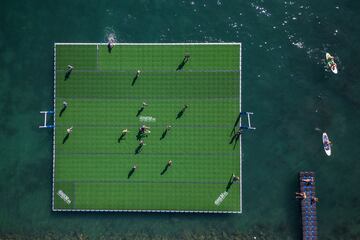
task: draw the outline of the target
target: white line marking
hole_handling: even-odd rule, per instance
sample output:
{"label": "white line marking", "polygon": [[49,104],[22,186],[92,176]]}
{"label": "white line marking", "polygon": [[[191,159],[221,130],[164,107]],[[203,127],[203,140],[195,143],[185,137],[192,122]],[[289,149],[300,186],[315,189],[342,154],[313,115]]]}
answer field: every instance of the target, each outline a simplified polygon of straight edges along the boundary
{"label": "white line marking", "polygon": [[[240,134],[240,143],[239,141],[240,149],[240,185],[240,213],[242,213],[242,178],[243,180],[242,173],[242,138]],[[238,45],[240,45],[239,54],[240,54],[239,59],[239,79],[240,81],[239,86],[239,110],[241,113],[241,74],[242,54],[241,47],[241,43]],[[241,116],[240,118],[240,127],[241,125]]]}
{"label": "white line marking", "polygon": [[238,213],[236,214],[242,213],[239,211],[208,211],[202,210],[204,211],[198,210],[193,210],[195,211],[189,210],[127,210],[109,209],[105,210],[87,209],[53,209],[53,211],[64,212],[70,211],[71,212],[147,212],[166,213],[208,213],[212,214],[217,213]]}
{"label": "white line marking", "polygon": [[[241,43],[237,42],[230,43],[228,42],[221,42],[217,43],[213,42],[209,43],[115,43],[115,45],[241,45]],[[55,43],[55,45],[107,45],[107,43]]]}
{"label": "white line marking", "polygon": [[56,153],[55,146],[56,146],[55,142],[55,138],[56,134],[55,135],[56,123],[56,44],[54,44],[54,99],[53,97],[54,105],[54,110],[53,108],[54,113],[53,115],[54,119],[53,137],[53,167],[52,186],[52,209],[54,212],[55,208],[54,202],[55,182],[55,151]]}
{"label": "white line marking", "polygon": [[[240,211],[202,211],[180,210],[108,210],[80,209],[55,209],[54,202],[55,163],[55,128],[56,110],[55,112],[56,94],[56,46],[59,45],[107,45],[107,43],[55,43],[54,46],[54,113],[53,146],[53,183],[52,206],[52,211],[63,211],[86,212],[145,212],[178,213],[242,213],[242,180],[241,157],[242,148],[241,139],[241,135],[240,138],[240,199]],[[239,89],[240,113],[241,111],[241,42],[223,43],[219,43],[117,43],[114,45],[240,45],[240,57],[239,70],[240,85]],[[241,123],[241,117],[240,119],[240,125]]]}

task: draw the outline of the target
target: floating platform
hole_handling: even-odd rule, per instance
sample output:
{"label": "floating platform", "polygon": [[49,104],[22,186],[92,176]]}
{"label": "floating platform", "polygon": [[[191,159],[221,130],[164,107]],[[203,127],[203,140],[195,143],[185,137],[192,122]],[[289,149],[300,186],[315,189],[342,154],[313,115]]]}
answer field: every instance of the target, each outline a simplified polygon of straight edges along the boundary
{"label": "floating platform", "polygon": [[[315,173],[313,172],[300,172],[299,176],[300,186],[300,192],[306,192],[306,199],[302,199],[301,202],[302,220],[302,224],[303,240],[318,240],[317,217],[316,206],[316,202],[311,199],[316,196]],[[312,183],[307,183],[303,181],[305,179],[312,179]]]}
{"label": "floating platform", "polygon": [[[53,211],[101,211],[241,213],[242,209],[241,138],[234,140],[234,144],[229,144],[234,123],[241,110],[241,43],[116,43],[110,51],[106,43],[55,43],[54,48],[54,97],[53,188],[52,205]],[[227,198],[217,205],[213,202],[226,190],[229,177],[232,173],[241,178],[231,186]],[[144,144],[140,146],[137,134],[142,124],[151,127],[151,133],[143,138]],[[123,129],[129,129],[128,133],[121,137]],[[167,167],[168,160],[172,160],[172,167]],[[165,131],[170,124],[172,130]],[[66,132],[72,126],[72,132]]]}

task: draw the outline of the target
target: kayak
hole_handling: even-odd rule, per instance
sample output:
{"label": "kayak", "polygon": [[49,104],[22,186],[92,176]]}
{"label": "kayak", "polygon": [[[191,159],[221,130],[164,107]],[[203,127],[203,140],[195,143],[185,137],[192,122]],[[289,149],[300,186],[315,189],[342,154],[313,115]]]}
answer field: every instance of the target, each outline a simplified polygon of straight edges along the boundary
{"label": "kayak", "polygon": [[324,132],[322,135],[323,146],[325,153],[329,156],[331,156],[331,144],[329,144],[329,139],[327,133]]}
{"label": "kayak", "polygon": [[338,72],[337,65],[334,60],[334,57],[332,56],[328,53],[326,53],[326,59],[328,67],[329,67],[334,74],[337,74]]}

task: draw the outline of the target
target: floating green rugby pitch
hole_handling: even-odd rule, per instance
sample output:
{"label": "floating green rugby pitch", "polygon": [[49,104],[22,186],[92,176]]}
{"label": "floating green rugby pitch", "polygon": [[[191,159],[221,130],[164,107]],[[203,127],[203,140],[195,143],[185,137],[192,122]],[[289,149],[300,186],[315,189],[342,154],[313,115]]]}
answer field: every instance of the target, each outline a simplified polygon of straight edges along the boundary
{"label": "floating green rugby pitch", "polygon": [[[187,212],[241,212],[241,139],[236,145],[230,144],[230,134],[241,107],[241,43],[197,44],[116,44],[110,54],[106,44],[55,44],[54,67],[54,102],[55,114],[53,170],[53,190],[52,207],[54,211],[164,211]],[[137,155],[134,150],[140,145],[136,137],[139,127],[143,124],[150,126],[151,133],[143,139],[145,144]],[[213,203],[225,190],[232,172],[240,176],[240,180],[232,185],[227,196],[219,206]],[[190,58],[180,70],[176,70],[182,62],[185,54],[189,54]],[[69,78],[65,80],[66,69],[69,64],[74,67]],[[68,139],[63,143],[67,128],[73,126],[73,131]],[[122,130],[127,128],[130,132],[118,142]],[[182,116],[176,119],[184,104],[189,105]],[[161,173],[170,159],[173,163],[162,176]],[[160,139],[167,125],[172,126],[163,139]],[[68,106],[60,118],[63,101],[67,102]],[[148,104],[140,114],[136,116],[144,101]],[[136,171],[128,178],[129,171],[136,164]],[[134,80],[137,69],[141,71],[140,77]]]}

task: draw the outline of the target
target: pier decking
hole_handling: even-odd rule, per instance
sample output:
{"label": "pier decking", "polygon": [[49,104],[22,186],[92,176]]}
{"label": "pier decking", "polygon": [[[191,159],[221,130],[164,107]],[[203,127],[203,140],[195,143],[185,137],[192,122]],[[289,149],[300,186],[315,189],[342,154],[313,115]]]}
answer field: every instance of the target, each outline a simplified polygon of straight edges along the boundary
{"label": "pier decking", "polygon": [[[315,178],[315,172],[300,172],[299,176],[300,186],[300,192],[306,193],[306,198],[301,200],[302,222],[303,240],[318,240],[317,224],[317,220],[316,201],[313,200],[316,196]],[[312,182],[305,182],[304,179],[310,179]]]}

